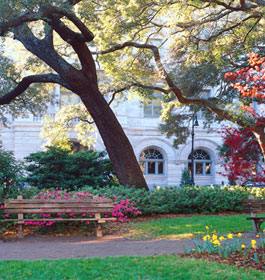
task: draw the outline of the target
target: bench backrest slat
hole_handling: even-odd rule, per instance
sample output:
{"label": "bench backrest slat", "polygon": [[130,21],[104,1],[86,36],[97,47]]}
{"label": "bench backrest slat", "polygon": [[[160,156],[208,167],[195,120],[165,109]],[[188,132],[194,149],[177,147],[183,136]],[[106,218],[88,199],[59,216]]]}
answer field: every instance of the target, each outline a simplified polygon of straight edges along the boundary
{"label": "bench backrest slat", "polygon": [[249,199],[247,200],[243,200],[242,203],[243,210],[246,211],[256,213],[265,213],[265,200],[263,200],[257,199],[259,200],[253,199]]}
{"label": "bench backrest slat", "polygon": [[29,213],[36,213],[34,214],[41,213],[110,213],[113,211],[113,207],[107,207],[105,208],[97,208],[91,209],[75,208],[65,209],[61,208],[45,209],[36,208],[32,209],[5,209],[5,213],[9,214],[14,213],[24,214]]}
{"label": "bench backrest slat", "polygon": [[15,213],[20,214],[33,213],[31,214],[46,213],[100,213],[112,213],[115,206],[112,200],[108,198],[104,198],[92,197],[84,199],[70,199],[68,200],[64,199],[60,200],[56,199],[23,199],[20,195],[17,199],[8,199],[4,201],[4,209],[5,213],[10,214]]}
{"label": "bench backrest slat", "polygon": [[70,203],[82,202],[101,203],[111,203],[114,201],[108,198],[100,198],[102,199],[96,198],[91,198],[89,199],[73,199],[69,200],[57,199],[24,199],[20,200],[16,199],[8,199],[3,201],[6,203],[21,204],[28,203],[35,204],[33,203],[39,204],[43,203],[44,204],[48,202],[49,203]]}
{"label": "bench backrest slat", "polygon": [[6,203],[5,205],[5,209],[26,209],[33,208],[31,209],[38,208],[46,209],[49,208],[63,208],[61,209],[70,208],[89,208],[93,209],[100,208],[112,208],[115,206],[111,203],[93,203],[89,202],[85,203],[81,202],[75,202],[62,204],[58,203],[48,203],[48,202],[45,204],[36,204],[38,203],[32,204],[25,204],[27,203],[20,204]]}

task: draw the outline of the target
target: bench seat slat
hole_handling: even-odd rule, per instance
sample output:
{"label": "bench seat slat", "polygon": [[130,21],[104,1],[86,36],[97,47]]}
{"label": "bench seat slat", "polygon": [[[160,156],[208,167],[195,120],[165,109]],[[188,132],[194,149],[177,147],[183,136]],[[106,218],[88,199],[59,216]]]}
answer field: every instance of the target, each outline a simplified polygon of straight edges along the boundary
{"label": "bench seat slat", "polygon": [[[23,221],[57,221],[55,222],[60,221],[98,221],[98,219],[94,218],[75,218],[69,219],[71,218],[67,219],[63,218],[64,219],[23,219]],[[118,220],[115,218],[101,218],[100,221],[105,221],[103,220],[110,221],[114,221]],[[20,221],[17,219],[5,219],[5,221]]]}
{"label": "bench seat slat", "polygon": [[82,207],[80,208],[70,208],[72,209],[66,208],[68,209],[62,208],[44,209],[37,208],[31,209],[5,209],[5,213],[10,214],[15,213],[19,214],[36,213],[76,213],[103,213],[108,213],[113,211],[113,207],[100,208],[84,209]]}
{"label": "bench seat slat", "polygon": [[59,203],[52,203],[46,202],[46,204],[36,204],[38,203],[30,204],[24,203],[22,204],[6,203],[4,207],[6,209],[22,209],[27,208],[25,209],[36,208],[83,208],[81,207],[87,208],[91,207],[92,208],[109,208],[107,207],[113,208],[115,204],[111,203],[97,203],[83,202],[77,203],[79,202],[71,203],[63,203],[65,204]]}
{"label": "bench seat slat", "polygon": [[265,211],[262,209],[256,209],[250,208],[248,209],[244,209],[244,211],[249,212],[262,213],[264,213]]}

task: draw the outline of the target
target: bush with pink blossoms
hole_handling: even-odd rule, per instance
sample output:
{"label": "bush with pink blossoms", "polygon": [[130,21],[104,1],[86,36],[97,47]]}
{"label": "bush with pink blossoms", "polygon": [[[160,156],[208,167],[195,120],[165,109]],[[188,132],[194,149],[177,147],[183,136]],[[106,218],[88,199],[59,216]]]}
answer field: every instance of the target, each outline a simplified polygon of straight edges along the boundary
{"label": "bush with pink blossoms", "polygon": [[[113,212],[112,215],[113,217],[117,217],[117,220],[123,222],[129,222],[130,220],[126,214],[124,213],[131,213],[135,215],[142,214],[134,205],[135,204],[131,202],[130,203],[128,199],[125,200],[123,199],[118,203],[115,203],[115,207]],[[115,196],[114,200],[117,202],[117,198]]]}
{"label": "bush with pink blossoms", "polygon": [[[133,203],[129,202],[128,199],[119,201],[116,199],[113,200],[115,205],[114,209],[112,213],[104,213],[104,218],[111,217],[115,217],[120,222],[128,222],[130,221],[126,213],[132,213],[135,215],[142,214],[137,208],[133,206]],[[91,193],[83,191],[68,192],[60,190],[55,190],[51,191],[41,192],[33,198],[35,199],[53,199],[57,200],[64,199],[80,199],[80,200],[93,197]],[[46,214],[44,213],[36,215],[34,214],[35,217],[48,218],[55,218],[59,220],[63,218],[72,218],[85,217],[90,218],[94,217],[94,213],[89,213],[85,212],[80,214],[76,213],[66,213]],[[28,224],[41,226],[42,225],[51,226],[55,221],[44,221],[40,222],[32,220],[25,223]],[[104,196],[99,196],[99,198],[107,198]],[[29,213],[28,218],[33,217]],[[85,223],[89,224],[89,220]]]}

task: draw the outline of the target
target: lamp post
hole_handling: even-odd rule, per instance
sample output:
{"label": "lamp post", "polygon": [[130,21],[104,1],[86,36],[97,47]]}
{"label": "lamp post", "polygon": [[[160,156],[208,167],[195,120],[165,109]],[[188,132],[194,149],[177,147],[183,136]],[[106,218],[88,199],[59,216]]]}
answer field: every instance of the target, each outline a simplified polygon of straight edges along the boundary
{"label": "lamp post", "polygon": [[194,127],[198,127],[199,125],[197,117],[198,116],[194,113],[192,117],[192,131],[191,136],[192,134],[192,141],[191,158],[191,184],[193,185],[195,184],[194,179]]}

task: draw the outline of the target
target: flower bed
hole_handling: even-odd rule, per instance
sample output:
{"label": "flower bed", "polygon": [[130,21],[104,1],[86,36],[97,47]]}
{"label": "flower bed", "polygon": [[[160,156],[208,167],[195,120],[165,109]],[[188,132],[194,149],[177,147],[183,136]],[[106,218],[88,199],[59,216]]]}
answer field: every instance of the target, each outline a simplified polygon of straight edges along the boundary
{"label": "flower bed", "polygon": [[181,256],[197,258],[202,258],[223,263],[232,264],[241,267],[254,268],[265,272],[265,243],[264,234],[258,234],[255,239],[251,239],[247,238],[241,233],[235,234],[230,233],[225,235],[221,235],[214,231],[210,233],[208,227],[206,227],[207,231],[207,234],[203,236],[201,240],[195,240],[193,248],[187,251],[183,254]]}

